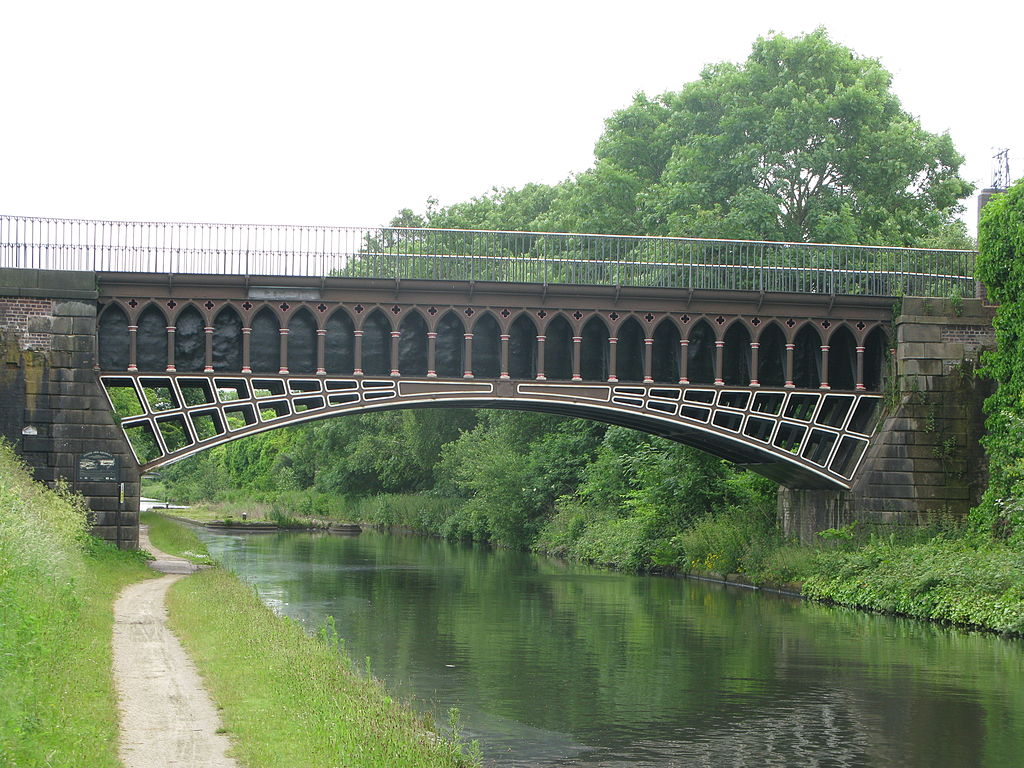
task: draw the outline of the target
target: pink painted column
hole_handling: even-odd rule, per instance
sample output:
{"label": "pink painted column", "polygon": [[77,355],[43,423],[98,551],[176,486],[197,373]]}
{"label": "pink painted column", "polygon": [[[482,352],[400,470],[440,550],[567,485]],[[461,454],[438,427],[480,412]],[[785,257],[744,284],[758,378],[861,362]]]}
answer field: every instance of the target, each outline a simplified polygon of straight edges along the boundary
{"label": "pink painted column", "polygon": [[857,358],[856,367],[856,380],[855,389],[861,391],[866,389],[864,382],[864,364],[865,346],[856,346],[856,353]]}
{"label": "pink painted column", "polygon": [[428,366],[427,377],[432,378],[437,378],[436,367],[436,344],[437,332],[427,332],[428,346]]}
{"label": "pink painted column", "polygon": [[611,336],[609,339],[609,362],[608,369],[609,373],[608,380],[610,382],[618,382],[619,380],[617,376],[617,337]]}
{"label": "pink painted column", "polygon": [[572,375],[571,379],[574,381],[582,381],[580,360],[582,336],[573,336],[572,339],[573,346],[572,351]]}
{"label": "pink painted column", "polygon": [[820,386],[821,389],[826,390],[830,389],[830,386],[828,382],[828,359],[830,347],[829,345],[823,345],[820,347],[822,354],[822,367],[821,372],[822,378]]}
{"label": "pink painted column", "polygon": [[138,325],[128,325],[129,335],[129,362],[127,370],[133,372],[137,371],[137,335]]}
{"label": "pink painted column", "polygon": [[785,374],[786,378],[784,386],[786,388],[795,388],[793,371],[794,365],[794,357],[795,343],[786,343],[786,370]]}
{"label": "pink painted column", "polygon": [[360,329],[353,331],[354,341],[354,366],[353,376],[363,376],[364,374],[362,366],[362,339],[364,331]]}
{"label": "pink painted column", "polygon": [[175,334],[176,330],[175,326],[166,326],[167,342],[167,359],[166,372],[176,372],[175,361]]}
{"label": "pink painted column", "polygon": [[280,343],[279,348],[280,366],[279,371],[279,375],[287,375],[289,372],[287,365],[287,358],[288,344],[287,344],[289,329],[282,326],[279,330]]}
{"label": "pink painted column", "polygon": [[320,329],[316,330],[317,338],[317,364],[316,375],[326,375],[325,362],[325,345],[326,329]]}
{"label": "pink painted column", "polygon": [[724,367],[724,340],[716,340],[715,344],[716,348],[716,364],[715,377],[714,381],[715,385],[724,385],[723,371]]}
{"label": "pink painted column", "polygon": [[500,334],[500,350],[501,364],[500,379],[505,380],[510,379],[509,368],[509,346],[510,334]]}
{"label": "pink painted column", "polygon": [[758,379],[759,353],[759,342],[750,342],[751,352],[751,376],[750,387],[756,387],[760,386]]}
{"label": "pink painted column", "polygon": [[399,345],[401,332],[394,329],[391,333],[392,344],[391,342],[391,368],[390,375],[393,377],[400,377],[399,362]]}
{"label": "pink painted column", "polygon": [[211,326],[204,326],[205,342],[205,359],[204,372],[214,372],[213,361],[213,340],[214,328]]}
{"label": "pink painted column", "polygon": [[251,357],[250,353],[251,337],[252,327],[242,327],[242,373],[251,373]]}
{"label": "pink painted column", "polygon": [[688,373],[688,351],[689,339],[681,339],[680,344],[680,373],[679,384],[689,384]]}
{"label": "pink painted column", "polygon": [[472,369],[472,347],[473,333],[464,333],[464,378],[470,379],[475,378]]}
{"label": "pink painted column", "polygon": [[546,380],[545,369],[545,347],[546,335],[537,335],[537,370],[536,379],[541,381]]}

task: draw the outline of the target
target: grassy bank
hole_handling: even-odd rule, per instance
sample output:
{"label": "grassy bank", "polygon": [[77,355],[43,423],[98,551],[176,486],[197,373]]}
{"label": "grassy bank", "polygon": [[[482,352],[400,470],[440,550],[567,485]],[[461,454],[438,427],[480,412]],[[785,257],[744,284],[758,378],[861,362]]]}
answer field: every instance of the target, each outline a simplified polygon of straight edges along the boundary
{"label": "grassy bank", "polygon": [[298,623],[274,615],[257,597],[253,590],[222,569],[211,569],[175,583],[169,594],[170,623],[200,670],[217,705],[241,761],[250,768],[331,767],[460,766],[473,764],[457,743],[431,735],[412,711],[394,700],[377,680],[359,674],[332,634],[326,631],[319,637],[310,637]]}
{"label": "grassy bank", "polygon": [[212,561],[206,547],[191,529],[184,525],[173,522],[163,515],[151,511],[140,514],[140,522],[149,528],[149,537],[152,544],[159,550],[168,554],[184,558],[194,563],[201,564],[208,564]]}
{"label": "grassy bank", "polygon": [[117,758],[117,715],[111,668],[112,604],[123,586],[151,575],[140,554],[123,552],[87,536],[86,511],[80,499],[51,491],[33,482],[7,445],[0,443],[0,703],[0,766],[91,766],[98,768],[121,766]]}

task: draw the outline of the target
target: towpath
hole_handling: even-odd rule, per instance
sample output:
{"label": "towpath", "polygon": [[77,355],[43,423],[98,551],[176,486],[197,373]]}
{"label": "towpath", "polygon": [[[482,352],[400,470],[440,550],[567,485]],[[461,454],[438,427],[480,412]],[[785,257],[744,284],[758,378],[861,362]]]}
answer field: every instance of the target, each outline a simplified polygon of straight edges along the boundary
{"label": "towpath", "polygon": [[218,714],[194,666],[178,640],[167,628],[166,592],[171,585],[196,569],[190,562],[156,550],[149,541],[147,528],[140,525],[140,544],[157,558],[150,565],[165,576],[129,585],[114,604],[113,664],[120,716],[119,755],[126,768],[237,768],[237,762],[225,755],[231,744],[223,731]]}

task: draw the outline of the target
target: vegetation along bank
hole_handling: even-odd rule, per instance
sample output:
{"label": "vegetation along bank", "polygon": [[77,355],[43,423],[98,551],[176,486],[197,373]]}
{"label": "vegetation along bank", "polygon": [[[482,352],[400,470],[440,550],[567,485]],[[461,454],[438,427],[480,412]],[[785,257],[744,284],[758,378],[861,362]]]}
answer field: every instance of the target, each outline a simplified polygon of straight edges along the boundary
{"label": "vegetation along bank", "polygon": [[[695,450],[614,426],[530,413],[471,411],[384,412],[334,419],[265,433],[200,454],[165,470],[150,494],[185,503],[213,502],[224,515],[315,516],[399,526],[439,535],[543,552],[632,571],[738,572],[754,583],[800,583],[804,595],[849,605],[1012,632],[1024,632],[1024,472],[1024,397],[1022,273],[1024,194],[1020,184],[988,204],[980,229],[979,275],[1000,307],[997,323],[999,351],[988,356],[983,371],[1000,386],[989,405],[988,449],[992,482],[982,504],[967,520],[940,519],[930,528],[895,531],[857,527],[825,532],[813,547],[784,540],[776,522],[774,484]],[[609,117],[595,148],[595,166],[554,185],[526,184],[444,207],[430,199],[423,213],[403,209],[392,223],[413,226],[666,235],[971,248],[974,244],[957,216],[972,186],[958,175],[962,160],[948,136],[927,133],[890,90],[891,76],[876,60],[859,56],[818,30],[806,36],[759,38],[745,63],[709,65],[698,80],[653,98],[643,93]]]}

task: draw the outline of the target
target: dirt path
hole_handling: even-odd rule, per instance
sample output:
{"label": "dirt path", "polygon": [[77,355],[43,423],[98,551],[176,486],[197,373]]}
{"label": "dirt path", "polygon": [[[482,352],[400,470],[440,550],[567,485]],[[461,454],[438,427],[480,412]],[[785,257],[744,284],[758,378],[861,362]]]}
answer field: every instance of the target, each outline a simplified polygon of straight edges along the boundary
{"label": "dirt path", "polygon": [[204,688],[195,667],[178,641],[167,628],[166,591],[176,581],[196,568],[183,559],[170,556],[152,548],[145,525],[140,527],[140,545],[158,557],[151,566],[168,575],[131,585],[124,590],[114,605],[113,664],[120,716],[119,755],[126,768],[237,768],[237,763],[224,755],[231,744],[225,735],[217,732],[221,724],[215,708]]}

